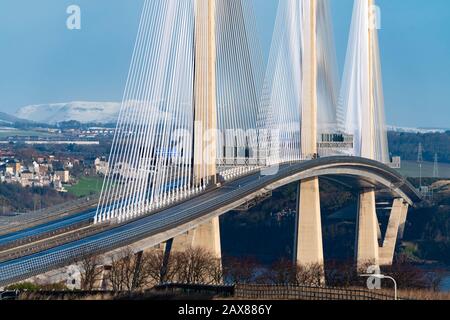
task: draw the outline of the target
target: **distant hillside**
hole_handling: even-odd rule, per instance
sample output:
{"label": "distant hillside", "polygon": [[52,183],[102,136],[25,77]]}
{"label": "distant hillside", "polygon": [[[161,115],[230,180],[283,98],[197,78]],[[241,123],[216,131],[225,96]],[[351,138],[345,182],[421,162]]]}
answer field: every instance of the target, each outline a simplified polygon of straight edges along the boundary
{"label": "distant hillside", "polygon": [[396,132],[401,133],[418,133],[422,134],[433,133],[444,133],[450,129],[438,128],[419,128],[405,127],[387,126],[388,131]]}
{"label": "distant hillside", "polygon": [[390,152],[394,155],[400,155],[404,161],[405,160],[417,161],[418,155],[418,147],[419,143],[422,143],[423,149],[423,157],[424,161],[434,161],[434,157],[436,153],[438,154],[439,162],[445,162],[450,163],[450,131],[445,132],[423,133],[393,132],[391,130],[388,134]]}
{"label": "distant hillside", "polygon": [[30,121],[22,119],[16,117],[3,112],[0,112],[0,125],[12,125],[16,123],[26,123]]}
{"label": "distant hillside", "polygon": [[42,123],[45,123],[53,125],[58,123],[70,121],[77,121],[81,123],[112,123],[116,122],[119,114],[121,104],[113,102],[70,102],[66,103],[46,104],[25,106],[19,109],[16,114],[17,117]]}

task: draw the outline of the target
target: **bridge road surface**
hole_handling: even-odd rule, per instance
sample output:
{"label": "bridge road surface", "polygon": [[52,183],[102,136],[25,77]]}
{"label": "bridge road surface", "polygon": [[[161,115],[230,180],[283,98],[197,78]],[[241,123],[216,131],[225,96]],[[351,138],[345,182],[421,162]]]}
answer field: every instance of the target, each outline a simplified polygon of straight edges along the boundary
{"label": "bridge road surface", "polygon": [[[225,184],[220,188],[212,189],[184,202],[154,214],[145,216],[133,221],[118,225],[113,228],[88,237],[17,259],[0,263],[0,286],[23,280],[73,263],[88,254],[103,254],[178,227],[190,222],[254,193],[282,179],[288,178],[303,171],[323,165],[343,162],[348,163],[362,163],[379,167],[380,164],[370,160],[358,158],[340,157],[334,157],[290,164],[281,165],[277,174],[269,176],[261,176],[260,172],[250,174]],[[394,182],[406,184],[412,188],[398,173],[384,165],[386,178],[396,178]]]}
{"label": "bridge road surface", "polygon": [[23,230],[18,231],[8,234],[0,236],[0,247],[15,241],[21,240],[25,238],[37,236],[45,233],[55,231],[62,228],[74,225],[78,223],[92,220],[95,216],[96,210],[87,211],[62,218],[39,225]]}
{"label": "bridge road surface", "polygon": [[[44,234],[62,229],[82,223],[93,222],[97,209],[91,209],[82,212],[74,214],[61,218],[57,218],[51,221],[45,222],[45,223],[21,230],[6,234],[0,236],[0,249],[5,246],[21,240],[24,240],[31,237],[36,237]],[[169,189],[173,187],[170,185]]]}

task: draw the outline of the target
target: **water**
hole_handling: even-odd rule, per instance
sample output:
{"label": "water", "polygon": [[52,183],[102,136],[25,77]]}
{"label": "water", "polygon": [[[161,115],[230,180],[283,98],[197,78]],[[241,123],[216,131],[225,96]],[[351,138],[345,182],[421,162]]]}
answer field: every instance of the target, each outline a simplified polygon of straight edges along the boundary
{"label": "water", "polygon": [[[439,291],[445,293],[450,293],[450,268],[449,266],[445,266],[442,265],[441,264],[439,269],[444,271],[443,275],[444,275],[440,286]],[[429,265],[425,265],[420,267],[424,272],[432,272],[432,270]]]}
{"label": "water", "polygon": [[440,291],[441,290],[443,292],[450,292],[450,274],[448,274],[444,279],[441,285]]}

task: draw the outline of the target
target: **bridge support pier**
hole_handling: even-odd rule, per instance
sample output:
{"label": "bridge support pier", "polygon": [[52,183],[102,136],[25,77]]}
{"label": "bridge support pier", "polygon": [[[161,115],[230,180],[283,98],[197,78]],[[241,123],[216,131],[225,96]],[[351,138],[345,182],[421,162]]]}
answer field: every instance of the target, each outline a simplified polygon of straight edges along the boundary
{"label": "bridge support pier", "polygon": [[192,247],[197,248],[201,248],[213,254],[215,258],[220,259],[222,258],[221,251],[220,226],[219,217],[216,217],[195,229],[192,243]]}
{"label": "bridge support pier", "polygon": [[404,238],[404,234],[405,230],[409,206],[407,203],[405,203],[401,213],[399,229],[398,235],[398,239],[401,240]]}
{"label": "bridge support pier", "polygon": [[392,207],[389,221],[387,229],[382,248],[380,248],[380,264],[385,266],[392,265],[399,232],[401,220],[404,215],[404,213],[408,211],[408,204],[405,204],[404,199],[395,199]]}
{"label": "bridge support pier", "polygon": [[378,231],[378,221],[376,213],[375,191],[370,189],[361,192],[359,196],[357,222],[356,243],[355,247],[358,272],[368,264],[379,265],[379,254]]}
{"label": "bridge support pier", "polygon": [[323,252],[322,233],[320,202],[319,183],[319,178],[312,178],[312,179],[301,181],[298,188],[298,195],[297,216],[295,244],[295,259],[297,264],[305,266],[318,265],[323,266],[324,262]]}
{"label": "bridge support pier", "polygon": [[172,245],[172,250],[177,251],[184,251],[190,248],[200,248],[205,250],[212,254],[219,259],[222,257],[221,251],[220,230],[220,226],[219,217],[216,217],[204,224],[197,227],[197,228],[175,238]]}

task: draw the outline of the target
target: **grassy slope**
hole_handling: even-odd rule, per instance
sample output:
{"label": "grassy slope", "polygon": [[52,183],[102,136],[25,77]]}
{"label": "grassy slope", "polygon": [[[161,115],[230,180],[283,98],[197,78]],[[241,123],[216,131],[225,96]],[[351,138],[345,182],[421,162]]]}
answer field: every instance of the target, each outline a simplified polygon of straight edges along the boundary
{"label": "grassy slope", "polygon": [[93,194],[97,194],[101,192],[101,190],[103,182],[103,178],[99,177],[84,177],[80,179],[80,180],[76,185],[69,187],[67,187],[68,192],[78,197],[84,197]]}

